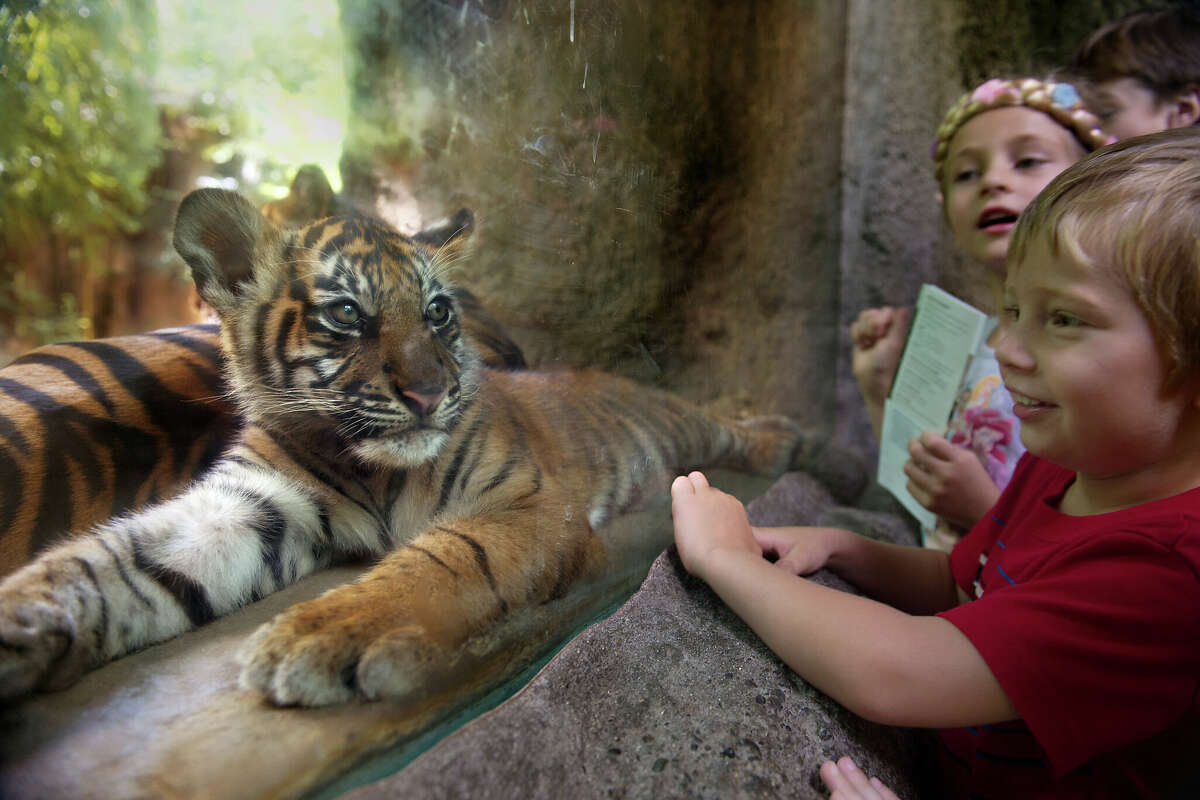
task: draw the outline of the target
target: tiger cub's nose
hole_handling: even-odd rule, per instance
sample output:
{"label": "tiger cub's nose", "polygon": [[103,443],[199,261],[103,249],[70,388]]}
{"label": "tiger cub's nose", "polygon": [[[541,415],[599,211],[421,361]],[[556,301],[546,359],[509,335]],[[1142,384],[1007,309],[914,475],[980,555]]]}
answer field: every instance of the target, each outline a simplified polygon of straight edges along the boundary
{"label": "tiger cub's nose", "polygon": [[444,397],[446,393],[444,387],[432,384],[419,384],[408,387],[398,387],[401,400],[416,416],[425,416],[436,407]]}

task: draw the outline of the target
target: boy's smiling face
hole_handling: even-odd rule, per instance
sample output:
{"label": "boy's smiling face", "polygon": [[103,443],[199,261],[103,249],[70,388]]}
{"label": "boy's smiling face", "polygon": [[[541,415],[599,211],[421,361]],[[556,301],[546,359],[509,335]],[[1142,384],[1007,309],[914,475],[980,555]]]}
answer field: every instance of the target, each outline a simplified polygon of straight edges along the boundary
{"label": "boy's smiling face", "polygon": [[1014,413],[1021,421],[1021,437],[1029,451],[1093,479],[1128,477],[1175,460],[1187,439],[1179,434],[1195,413],[1195,392],[1186,390],[1165,391],[1167,368],[1148,320],[1123,282],[1099,267],[1078,263],[1064,253],[1052,253],[1045,234],[1032,241],[1023,262],[1011,266],[1005,289],[1005,310],[993,343],[1005,383],[1014,399]]}
{"label": "boy's smiling face", "polygon": [[1010,238],[1017,216],[1052,179],[1085,154],[1084,149],[1070,132],[1047,114],[1027,107],[1016,106],[986,111],[967,121],[954,135],[947,154],[942,190],[945,215],[959,250],[1002,275]]}

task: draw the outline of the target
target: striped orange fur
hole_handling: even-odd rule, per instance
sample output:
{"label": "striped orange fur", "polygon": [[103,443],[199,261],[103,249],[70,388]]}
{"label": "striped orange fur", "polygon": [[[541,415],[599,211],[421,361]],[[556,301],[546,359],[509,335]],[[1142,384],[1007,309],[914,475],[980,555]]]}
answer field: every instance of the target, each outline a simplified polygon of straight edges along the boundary
{"label": "striped orange fur", "polygon": [[278,704],[323,705],[355,697],[411,699],[442,679],[462,646],[520,609],[549,601],[601,570],[609,557],[605,531],[611,519],[663,494],[675,473],[714,465],[769,475],[809,463],[821,446],[783,419],[744,425],[719,419],[670,394],[595,371],[496,371],[484,365],[464,332],[461,304],[438,252],[369,218],[345,217],[322,220],[294,232],[274,227],[236,194],[204,189],[185,198],[176,223],[176,247],[190,265],[202,297],[220,314],[228,384],[246,423],[238,440],[208,473],[175,499],[110,522],[54,548],[0,584],[0,696],[69,684],[87,669],[226,614],[337,560],[365,556],[379,560],[360,580],[283,612],[252,635],[242,653],[242,683]]}

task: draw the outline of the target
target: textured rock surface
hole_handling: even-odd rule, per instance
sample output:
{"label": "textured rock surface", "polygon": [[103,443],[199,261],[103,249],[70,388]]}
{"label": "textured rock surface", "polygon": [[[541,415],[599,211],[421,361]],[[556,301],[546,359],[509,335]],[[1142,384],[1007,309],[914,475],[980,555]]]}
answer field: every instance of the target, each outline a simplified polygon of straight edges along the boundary
{"label": "textured rock surface", "polygon": [[[641,588],[620,610],[574,639],[519,694],[442,741],[398,774],[349,794],[356,800],[392,798],[667,797],[825,797],[815,773],[824,759],[849,752],[905,797],[920,797],[930,751],[926,734],[874,725],[855,717],[796,676],[703,584],[686,575],[672,549],[658,558]],[[898,516],[832,507],[829,495],[807,476],[792,472],[750,507],[752,520],[760,524],[835,521],[892,541],[911,542],[911,534]],[[835,576],[821,572],[816,581],[848,590]]]}

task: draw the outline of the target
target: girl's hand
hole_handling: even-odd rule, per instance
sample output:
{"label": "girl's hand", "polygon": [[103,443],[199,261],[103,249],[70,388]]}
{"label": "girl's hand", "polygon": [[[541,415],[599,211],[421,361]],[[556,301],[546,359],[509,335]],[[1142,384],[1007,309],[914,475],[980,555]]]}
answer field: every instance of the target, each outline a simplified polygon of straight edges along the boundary
{"label": "girl's hand", "polygon": [[883,307],[863,310],[849,329],[853,343],[852,370],[865,401],[869,404],[882,404],[891,387],[908,330],[911,313],[911,308]]}
{"label": "girl's hand", "polygon": [[747,551],[761,558],[762,550],[755,540],[742,503],[732,496],[710,486],[702,472],[693,472],[688,475],[677,477],[671,487],[675,542],[682,562],[690,574],[705,578],[707,565],[723,552]]}
{"label": "girl's hand", "polygon": [[909,441],[910,460],[903,467],[908,479],[906,488],[921,505],[961,528],[969,529],[985,515],[999,497],[1000,492],[973,451],[955,446],[942,437],[929,432]]}
{"label": "girl's hand", "polygon": [[897,796],[877,778],[873,777],[868,778],[848,756],[844,756],[837,762],[827,761],[820,767],[820,776],[831,793],[830,800],[900,800]]}
{"label": "girl's hand", "polygon": [[772,555],[778,558],[774,565],[793,574],[801,576],[810,574],[826,566],[836,547],[836,540],[846,532],[833,528],[803,527],[752,527],[753,535],[764,554]]}

